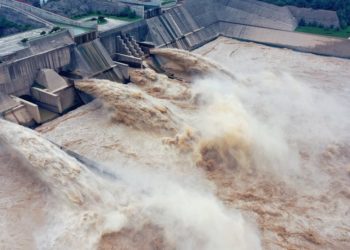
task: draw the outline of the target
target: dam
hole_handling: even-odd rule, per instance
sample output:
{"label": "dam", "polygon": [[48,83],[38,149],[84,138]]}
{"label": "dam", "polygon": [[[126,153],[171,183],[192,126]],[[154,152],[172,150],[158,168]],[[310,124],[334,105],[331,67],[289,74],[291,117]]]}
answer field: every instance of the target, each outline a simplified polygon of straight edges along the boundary
{"label": "dam", "polygon": [[41,1],[40,9],[37,0],[0,0],[0,232],[0,249],[136,250],[219,250],[350,249],[349,230],[350,132],[349,39],[300,33],[300,23],[316,23],[330,30],[340,29],[343,19],[334,11],[289,6],[281,7],[254,0],[153,0],[149,1],[135,0],[69,0]]}
{"label": "dam", "polygon": [[[236,0],[205,1],[190,0],[174,6],[135,22],[106,30],[99,31],[97,25],[81,22],[41,9],[12,0],[0,0],[1,9],[25,16],[37,23],[41,28],[0,39],[0,85],[1,101],[0,109],[4,117],[17,123],[29,125],[42,123],[74,107],[82,104],[86,98],[79,96],[74,89],[74,79],[93,78],[107,79],[125,83],[129,82],[128,67],[141,67],[143,59],[147,57],[151,48],[176,48],[191,51],[219,37],[226,37],[304,52],[337,57],[350,58],[349,40],[304,34],[294,32],[301,14],[291,7],[280,7],[253,0],[246,1]],[[93,3],[96,7],[120,9],[119,5],[106,2]],[[59,23],[65,26],[57,31],[52,29]],[[48,81],[58,81],[54,86],[46,86]],[[339,25],[337,18],[333,18],[331,25]],[[306,14],[301,18],[308,18]],[[318,22],[325,22],[320,18]]]}

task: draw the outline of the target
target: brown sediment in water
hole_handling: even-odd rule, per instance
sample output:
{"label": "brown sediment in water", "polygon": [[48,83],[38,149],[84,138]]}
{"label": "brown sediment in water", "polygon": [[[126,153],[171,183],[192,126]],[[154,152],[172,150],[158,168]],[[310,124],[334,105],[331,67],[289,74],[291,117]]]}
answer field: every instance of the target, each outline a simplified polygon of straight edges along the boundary
{"label": "brown sediment in water", "polygon": [[[348,246],[348,243],[339,241],[334,239],[330,241],[330,237],[325,237],[324,235],[316,225],[320,222],[320,218],[314,218],[311,216],[317,209],[319,214],[326,214],[328,209],[322,207],[326,205],[319,201],[319,198],[312,196],[305,196],[301,199],[297,191],[289,187],[285,183],[277,181],[267,175],[263,175],[259,173],[251,174],[220,170],[216,170],[207,174],[208,178],[214,181],[218,186],[218,195],[225,203],[250,214],[255,217],[261,231],[261,236],[263,244],[263,248],[268,249],[331,249]],[[297,220],[304,221],[308,221],[307,225],[299,224]],[[317,203],[319,207],[314,207]]]}
{"label": "brown sediment in water", "polygon": [[[23,157],[28,163],[26,166],[30,172],[31,172],[46,185],[48,186],[53,193],[67,201],[67,204],[72,204],[82,206],[87,202],[98,199],[93,193],[89,188],[83,187],[84,184],[78,181],[83,173],[81,164],[74,159],[69,157],[54,145],[48,142],[36,134],[32,133],[26,129],[22,129],[16,125],[0,120],[0,124],[2,128],[0,131],[0,140],[3,145],[7,145],[12,149],[14,153]],[[16,133],[16,137],[12,135]]]}
{"label": "brown sediment in water", "polygon": [[39,247],[33,234],[33,230],[37,230],[43,227],[47,219],[46,213],[50,205],[50,198],[51,194],[46,186],[30,169],[30,163],[21,155],[9,145],[5,144],[4,141],[0,140],[0,181],[1,185],[0,192],[0,228],[1,234],[0,249],[38,249]]}
{"label": "brown sediment in water", "polygon": [[[81,112],[78,117],[79,110],[66,115],[69,119],[62,119],[60,124],[54,121],[38,129],[47,136],[56,139],[64,138],[65,145],[74,148],[79,144],[88,143],[90,148],[78,147],[89,158],[91,151],[100,156],[99,161],[120,152],[128,161],[116,161],[112,169],[124,165],[132,170],[136,158],[141,161],[147,160],[147,166],[142,166],[144,172],[158,164],[163,170],[170,165],[174,175],[179,172],[185,175],[193,175],[193,169],[205,174],[195,177],[202,178],[216,184],[215,194],[230,210],[239,209],[250,220],[257,223],[260,230],[259,235],[264,249],[350,249],[349,234],[350,230],[348,217],[350,192],[347,184],[349,180],[349,145],[336,142],[327,144],[321,154],[314,154],[320,143],[316,140],[310,142],[307,136],[312,132],[307,125],[303,134],[307,139],[301,137],[301,144],[309,145],[296,150],[301,156],[301,174],[284,172],[277,168],[269,167],[270,161],[254,161],[253,157],[257,151],[267,157],[276,153],[283,147],[273,129],[267,131],[268,136],[264,137],[262,126],[258,126],[258,133],[248,133],[255,128],[250,127],[255,120],[245,120],[245,116],[240,113],[239,103],[229,98],[222,103],[223,95],[203,103],[198,101],[191,111],[178,105],[175,114],[179,118],[175,124],[175,132],[166,138],[161,134],[156,133],[149,137],[149,131],[156,131],[170,124],[160,121],[163,117],[150,118],[147,113],[160,103],[172,110],[173,102],[177,95],[181,98],[181,91],[169,91],[173,85],[180,90],[183,86],[191,91],[196,83],[192,84],[166,78],[166,87],[162,85],[162,77],[147,69],[131,72],[132,79],[138,86],[129,91],[124,89],[124,85],[108,88],[106,101],[102,98],[114,115],[119,108],[129,117],[124,121],[128,126],[119,126],[111,125],[107,116],[100,109],[89,112]],[[157,216],[166,213],[160,220],[154,219],[148,224],[140,225],[139,220],[120,229],[103,231],[92,226],[91,231],[95,230],[102,236],[98,243],[99,249],[174,249],[183,241],[193,237],[192,233],[198,231],[199,242],[205,237],[213,236],[221,241],[221,236],[228,232],[228,239],[234,236],[232,224],[224,228],[212,226],[217,221],[223,222],[221,213],[210,214],[212,201],[196,208],[185,215],[179,213],[202,202],[196,194],[188,199],[170,200],[182,186],[181,182],[174,190],[165,190],[160,197],[169,207],[165,209],[156,208],[154,212]],[[264,122],[257,125],[277,125],[285,118],[278,115],[279,119],[269,120],[269,111],[258,105],[251,107],[255,97],[260,99],[267,87],[275,91],[261,104],[269,102],[280,89],[275,81],[256,89],[264,80],[263,74],[261,78],[246,90],[239,89],[252,97],[241,103],[244,109],[254,109],[256,117],[265,111]],[[303,125],[293,111],[298,108],[297,103],[302,99],[290,100],[292,109],[281,110],[281,115],[291,112],[293,126],[287,132],[283,142],[289,145],[298,143],[292,136],[296,128]],[[179,216],[166,232],[161,223],[169,217],[168,210],[174,211]],[[283,170],[294,157],[288,150],[279,166]],[[210,79],[215,84],[225,93],[232,90],[224,86],[231,83]],[[166,236],[173,231],[177,233],[186,232],[175,242],[170,241]],[[142,203],[130,217],[140,214],[149,208],[149,203]],[[163,191],[164,182],[156,182],[152,176],[145,181],[158,184],[153,191]],[[266,147],[259,152],[254,141],[267,140]],[[283,105],[284,101],[291,93],[286,91],[279,98],[279,104]],[[127,107],[116,105],[109,106],[108,102],[126,102]],[[303,110],[304,119],[313,121],[314,117]],[[244,248],[244,244],[228,244],[229,248]],[[152,196],[152,191],[142,189],[141,193],[147,197]],[[105,81],[95,80],[92,85],[105,84],[109,86]],[[212,229],[211,234],[204,234],[199,229]],[[183,100],[185,108],[193,98]],[[209,217],[213,218],[210,223],[200,224]],[[206,106],[218,101],[220,105],[214,105],[211,109]],[[127,210],[131,207],[123,202],[121,206]],[[132,110],[147,107],[142,113]],[[106,203],[98,202],[95,207],[103,207]],[[185,121],[190,128],[178,130],[184,126]],[[98,96],[102,87],[98,85],[96,92]],[[97,219],[92,212],[92,225]],[[117,195],[111,204],[121,199]],[[137,182],[137,186],[141,185],[143,176]],[[71,181],[79,181],[80,174]],[[192,221],[192,223],[182,225],[183,221]],[[196,244],[194,249],[205,249]],[[329,179],[322,179],[324,172]],[[78,128],[69,134],[64,132]],[[290,82],[283,83],[285,89]],[[211,92],[205,86],[203,91]],[[128,100],[114,100],[123,97]],[[325,130],[319,129],[320,135]],[[135,89],[138,94],[132,94]],[[156,127],[153,123],[160,123]]]}
{"label": "brown sediment in water", "polygon": [[[4,213],[5,219],[0,221],[7,223],[12,214],[18,217],[11,222],[12,226],[2,230],[14,235],[17,242],[11,247],[7,247],[3,249],[36,249],[40,248],[61,249],[71,248],[76,249],[77,245],[88,247],[92,246],[99,236],[94,231],[103,231],[104,217],[98,212],[88,211],[98,204],[105,204],[102,200],[103,195],[100,189],[98,180],[92,181],[92,177],[84,165],[68,155],[55,145],[41,137],[31,130],[0,119],[0,167],[6,172],[7,161],[11,160],[11,171],[16,169],[18,175],[25,175],[26,181],[22,181],[23,186],[16,190],[9,190],[9,202],[18,207],[9,207]],[[23,195],[29,197],[28,201],[15,202],[15,196],[21,193],[28,193]],[[0,243],[1,249],[12,240],[3,233]],[[3,192],[7,189],[2,189],[0,193],[0,202],[5,198]],[[12,177],[8,182],[13,182],[17,179]],[[27,185],[27,181],[32,182],[31,187]],[[25,238],[21,232],[29,234]],[[20,246],[26,242],[25,248]],[[2,153],[7,153],[4,159]],[[34,196],[27,196],[33,192]],[[2,245],[4,240],[8,243]],[[40,187],[39,193],[36,186]],[[53,228],[58,227],[58,232]],[[21,190],[27,186],[27,190]],[[42,196],[39,200],[36,196]],[[85,242],[81,242],[86,236]],[[62,225],[67,228],[61,229]],[[81,239],[79,235],[84,235]]]}
{"label": "brown sediment in water", "polygon": [[199,134],[194,132],[192,128],[186,128],[183,133],[177,134],[175,137],[171,138],[163,138],[163,140],[162,140],[164,144],[176,147],[181,153],[192,153],[194,150],[196,143],[198,143],[198,139],[200,138]]}
{"label": "brown sediment in water", "polygon": [[113,122],[120,123],[142,130],[146,130],[156,132],[164,131],[173,132],[177,131],[178,125],[174,118],[173,113],[165,106],[160,103],[156,103],[150,96],[130,86],[120,84],[106,80],[87,80],[83,81],[80,81],[75,84],[77,88],[102,100],[105,105],[109,109],[111,118]]}
{"label": "brown sediment in water", "polygon": [[171,79],[164,75],[158,73],[149,68],[143,69],[133,69],[129,71],[130,77],[131,82],[135,84],[150,95],[157,98],[171,100],[176,104],[179,103],[175,101],[189,101],[192,97],[190,88],[189,83],[185,82],[175,79]]}
{"label": "brown sediment in water", "polygon": [[[199,119],[200,123],[210,123],[218,121],[215,126],[210,127],[217,131],[211,136],[206,135],[201,129],[195,126],[168,138],[162,138],[163,145],[169,145],[178,151],[178,159],[193,154],[193,164],[204,170],[207,178],[217,185],[217,196],[229,206],[243,211],[256,220],[261,232],[263,247],[269,249],[314,249],[318,248],[339,249],[346,248],[350,244],[345,238],[347,229],[336,229],[340,236],[334,233],[330,235],[322,230],[328,220],[328,211],[337,209],[323,196],[332,197],[347,196],[342,184],[337,186],[340,192],[334,190],[329,193],[319,190],[314,194],[298,193],[298,187],[291,187],[279,179],[280,175],[273,170],[259,169],[266,162],[255,162],[253,167],[252,147],[254,147],[254,139],[261,139],[257,137],[249,139],[246,128],[250,125],[242,114],[234,101],[229,106],[225,100],[209,109],[204,109],[207,116],[213,116],[213,120],[200,120],[202,113],[196,113],[203,109],[202,102],[198,102],[190,115]],[[160,78],[152,71],[145,72],[137,71],[134,81],[138,83],[139,89],[154,97],[168,101],[173,99],[168,94],[164,94],[162,87],[146,90]],[[123,241],[127,245],[132,243],[126,234],[137,235],[135,241],[145,236],[136,231],[126,231],[122,234],[114,233],[104,236],[101,245],[109,247]],[[159,240],[163,242],[162,237],[146,236],[147,246],[165,248],[163,244],[158,245]],[[325,154],[325,158],[330,159],[341,157],[338,153],[339,148],[330,147]],[[306,177],[298,175],[298,178],[306,178],[299,182],[307,187],[313,176],[308,172]],[[310,161],[311,151],[305,150],[303,161]],[[229,125],[233,116],[232,122],[237,122],[222,128],[220,122]],[[165,164],[171,164],[171,159],[163,158]],[[284,157],[286,165],[290,158]],[[133,101],[140,103],[141,97]],[[209,105],[211,101],[218,100],[209,100],[204,106]],[[274,142],[272,134],[270,139]],[[147,150],[158,150],[153,148]],[[343,211],[341,207],[339,214]]]}
{"label": "brown sediment in water", "polygon": [[126,228],[118,232],[106,234],[102,236],[97,249],[100,250],[122,250],[131,249],[154,250],[176,250],[175,246],[170,246],[166,239],[164,238],[164,234],[163,230],[159,227],[151,224],[145,224],[138,230]]}
{"label": "brown sediment in water", "polygon": [[150,51],[151,55],[156,57],[161,60],[161,70],[163,70],[169,75],[175,76],[181,79],[186,79],[184,80],[191,81],[197,77],[204,77],[210,75],[218,75],[225,76],[232,80],[235,79],[234,75],[219,65],[199,55],[183,50],[166,48],[158,49],[155,48]]}
{"label": "brown sediment in water", "polygon": [[196,155],[196,162],[197,166],[201,167],[208,171],[223,170],[227,170],[250,171],[252,166],[251,146],[251,142],[247,140],[246,136],[242,130],[237,129],[233,126],[231,131],[221,135],[216,136],[212,138],[208,139],[202,138],[198,143],[198,147]]}

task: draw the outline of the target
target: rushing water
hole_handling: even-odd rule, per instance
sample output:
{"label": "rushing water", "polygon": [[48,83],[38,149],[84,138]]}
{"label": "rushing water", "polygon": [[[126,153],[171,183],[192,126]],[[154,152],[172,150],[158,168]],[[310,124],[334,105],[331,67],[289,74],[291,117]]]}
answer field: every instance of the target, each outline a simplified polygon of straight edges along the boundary
{"label": "rushing water", "polygon": [[[171,79],[148,68],[130,72],[133,84],[123,85],[105,80],[83,80],[75,84],[77,88],[95,96],[98,100],[37,129],[47,137],[95,161],[95,172],[33,131],[0,120],[0,136],[2,148],[2,171],[9,171],[7,179],[19,180],[4,186],[15,198],[16,188],[25,180],[36,184],[22,202],[7,203],[8,209],[3,213],[1,231],[6,230],[10,218],[26,215],[26,205],[37,220],[15,223],[9,230],[10,234],[1,240],[15,249],[26,244],[31,249],[238,249],[280,248],[330,248],[347,246],[346,231],[350,224],[347,217],[350,192],[347,188],[348,177],[346,167],[349,162],[350,125],[348,100],[337,93],[329,93],[321,88],[314,88],[287,75],[261,75],[258,83],[236,76],[213,63],[193,54],[175,50],[163,49],[152,52],[163,59],[163,70],[177,78]],[[31,237],[11,236],[19,232],[25,223],[27,230],[31,229]],[[9,169],[15,165],[13,174]]]}

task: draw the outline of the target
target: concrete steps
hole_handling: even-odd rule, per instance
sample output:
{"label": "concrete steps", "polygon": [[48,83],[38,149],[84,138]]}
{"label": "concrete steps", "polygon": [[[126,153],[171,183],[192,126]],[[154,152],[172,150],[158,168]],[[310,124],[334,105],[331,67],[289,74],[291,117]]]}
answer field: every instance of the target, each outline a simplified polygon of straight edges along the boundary
{"label": "concrete steps", "polygon": [[144,58],[145,55],[141,48],[136,41],[131,35],[120,33],[122,34],[118,35],[116,40],[117,44],[117,51],[115,51],[119,54],[123,54],[128,56],[132,56],[138,58]]}

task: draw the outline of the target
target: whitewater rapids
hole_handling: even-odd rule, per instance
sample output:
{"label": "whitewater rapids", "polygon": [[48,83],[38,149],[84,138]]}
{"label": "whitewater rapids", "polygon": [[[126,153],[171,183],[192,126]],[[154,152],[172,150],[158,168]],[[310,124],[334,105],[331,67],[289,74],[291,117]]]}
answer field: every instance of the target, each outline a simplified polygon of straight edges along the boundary
{"label": "whitewater rapids", "polygon": [[[350,196],[349,183],[350,151],[349,86],[345,84],[339,67],[337,74],[339,81],[330,86],[320,80],[316,82],[305,69],[304,77],[287,71],[287,64],[280,71],[263,68],[259,52],[269,50],[268,55],[287,53],[291,66],[293,61],[312,60],[314,64],[323,65],[320,75],[327,73],[327,59],[339,66],[350,66],[349,61],[320,57],[243,43],[232,40],[220,39],[196,51],[216,59],[212,61],[187,52],[167,49],[153,51],[153,56],[161,56],[163,74],[155,72],[156,66],[130,71],[132,84],[124,85],[104,80],[82,80],[76,83],[76,87],[97,98],[93,102],[39,127],[36,132],[0,120],[1,164],[1,180],[7,180],[0,194],[2,217],[0,227],[5,234],[1,236],[0,248],[9,249],[70,249],[316,249],[348,249],[350,227],[349,214]],[[67,154],[47,139],[94,161],[94,166],[114,177],[108,179]],[[249,69],[230,63],[236,56],[248,56],[250,51],[253,58]],[[14,218],[26,218],[15,223],[11,223]],[[32,219],[26,216],[29,209]],[[222,54],[216,57],[215,50]]]}

